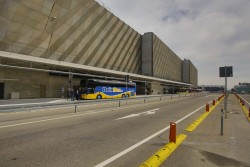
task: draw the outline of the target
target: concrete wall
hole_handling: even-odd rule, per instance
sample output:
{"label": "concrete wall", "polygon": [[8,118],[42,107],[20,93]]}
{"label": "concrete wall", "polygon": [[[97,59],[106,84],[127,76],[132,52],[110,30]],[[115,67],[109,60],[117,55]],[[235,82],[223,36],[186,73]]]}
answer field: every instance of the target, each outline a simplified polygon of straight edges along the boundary
{"label": "concrete wall", "polygon": [[[0,68],[1,72],[0,73],[1,77],[6,79],[0,81],[5,84],[4,95],[4,99],[10,99],[11,97],[11,93],[14,92],[19,92],[19,98],[30,98],[51,97],[58,97],[58,98],[62,96],[62,88],[64,88],[65,92],[64,96],[66,96],[67,89],[68,85],[68,77],[64,77],[50,76],[49,73],[45,72],[41,72],[24,70],[20,70],[5,68]],[[74,86],[78,86],[80,82],[80,79],[73,79],[72,84]]]}
{"label": "concrete wall", "polygon": [[153,61],[154,77],[173,80],[178,81],[182,81],[182,61],[170,48],[155,35],[153,37],[153,56],[154,60]]}
{"label": "concrete wall", "polygon": [[172,50],[153,33],[149,33],[145,33],[142,38],[142,69],[142,74],[164,79],[167,79],[177,81],[182,81],[182,61]]}
{"label": "concrete wall", "polygon": [[142,74],[148,76],[153,76],[153,33],[145,33],[142,37]]}
{"label": "concrete wall", "polygon": [[198,85],[198,71],[191,61],[189,60],[184,59],[182,63],[182,78],[183,82],[189,83],[193,84],[194,87],[197,87]]}
{"label": "concrete wall", "polygon": [[198,71],[196,67],[195,67],[191,61],[190,62],[190,83],[194,85],[194,87],[197,87],[198,85]]}
{"label": "concrete wall", "polygon": [[161,85],[159,84],[161,83],[151,83],[151,93],[152,95],[163,94],[163,90],[165,88]]}
{"label": "concrete wall", "polygon": [[190,83],[190,62],[191,61],[184,59],[182,63],[182,81],[186,83]]}
{"label": "concrete wall", "polygon": [[43,1],[33,0],[2,0],[0,4],[0,50],[18,53],[50,59],[75,63],[133,73],[141,74],[141,35],[126,24],[103,7],[93,0],[47,0]]}
{"label": "concrete wall", "polygon": [[[128,25],[115,16],[110,12],[93,0],[10,0],[0,0],[0,50],[49,59],[80,64],[114,70],[146,75],[169,80],[182,81],[182,61],[174,52],[153,33],[146,33],[142,36]],[[68,78],[62,77],[50,76],[48,73],[9,69],[2,68],[0,72],[0,77],[4,79],[15,79],[13,80],[3,80],[5,87],[5,98],[10,98],[11,92],[20,92],[20,98],[37,98],[45,95],[45,97],[61,97],[61,90],[64,86],[66,93]],[[190,65],[190,82],[197,83],[197,71],[195,67]],[[155,93],[162,92],[161,86],[151,86]],[[7,63],[13,65],[19,65],[14,61]],[[74,80],[74,85],[79,85],[79,80]],[[46,91],[41,95],[41,90]]]}

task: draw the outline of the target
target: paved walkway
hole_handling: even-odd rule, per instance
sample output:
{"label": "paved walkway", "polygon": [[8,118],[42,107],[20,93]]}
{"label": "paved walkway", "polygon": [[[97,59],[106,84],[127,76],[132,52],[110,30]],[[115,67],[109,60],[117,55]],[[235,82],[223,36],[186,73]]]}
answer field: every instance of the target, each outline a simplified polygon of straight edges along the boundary
{"label": "paved walkway", "polygon": [[188,135],[186,139],[183,143],[168,159],[162,166],[171,166],[177,162],[178,166],[192,167],[197,166],[209,167],[218,166],[233,166],[240,166],[245,167],[250,166],[250,123],[237,100],[237,98],[233,95],[229,95],[228,100],[228,108],[227,119],[223,119],[224,121],[224,132],[221,136],[221,110],[224,106],[224,102],[220,103],[198,127],[192,132],[188,132],[184,131],[180,132]]}

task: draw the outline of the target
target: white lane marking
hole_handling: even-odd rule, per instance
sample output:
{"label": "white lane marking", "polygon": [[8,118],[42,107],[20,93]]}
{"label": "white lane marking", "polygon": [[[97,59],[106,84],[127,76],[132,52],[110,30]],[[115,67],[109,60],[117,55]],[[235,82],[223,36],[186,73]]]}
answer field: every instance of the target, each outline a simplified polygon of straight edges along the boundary
{"label": "white lane marking", "polygon": [[[106,112],[114,110],[114,109],[111,108],[111,109],[96,111],[91,111],[87,113],[82,114],[78,114],[62,117],[48,119],[35,121],[22,123],[18,124],[14,124],[10,125],[0,126],[0,129],[3,128],[18,126],[30,124],[43,122],[57,120],[63,119],[70,118],[78,116],[82,116],[91,114],[95,114],[99,113]],[[133,106],[127,106],[119,108],[115,108],[116,110],[120,110],[125,109],[137,107],[142,105],[135,105]],[[158,103],[160,102],[156,102],[154,103],[149,103],[151,104],[150,105],[157,103]],[[145,105],[149,105],[150,104],[147,104]]]}
{"label": "white lane marking", "polygon": [[[79,116],[82,116],[91,114],[95,114],[99,113],[106,112],[114,110],[114,109],[111,108],[111,109],[96,111],[91,111],[87,113],[81,114],[77,114],[69,116],[54,118],[43,120],[28,122],[24,123],[16,124],[1,126],[0,125],[0,129],[3,128],[13,127],[18,126],[30,124],[44,122],[48,121],[57,120],[68,118]],[[120,110],[125,109],[137,107],[142,105],[140,103],[139,105],[129,106],[127,106],[119,108],[115,108],[116,110]],[[164,101],[159,101],[157,102],[156,102],[145,104],[146,105],[150,105],[160,103]],[[174,99],[172,100],[165,100],[167,101],[171,101],[176,100]],[[212,101],[208,102],[211,103],[211,102]]]}
{"label": "white lane marking", "polygon": [[118,120],[125,119],[135,117],[142,115],[148,115],[155,114],[156,111],[160,109],[158,108],[144,112],[136,114],[132,114],[119,118],[114,120]]}
{"label": "white lane marking", "polygon": [[[138,147],[143,144],[155,137],[159,135],[169,129],[170,126],[168,126],[166,127],[152,135],[148,137],[134,145],[126,149],[110,158],[106,160],[95,166],[96,167],[101,167],[105,166],[110,163],[114,161],[124,155]],[[175,122],[177,124],[184,120],[198,111],[204,107],[206,106],[204,105],[202,106],[189,114],[184,117],[180,119]]]}
{"label": "white lane marking", "polygon": [[63,102],[67,102],[69,100],[63,99],[58,99],[60,100],[56,100],[47,102],[44,103],[54,103]]}
{"label": "white lane marking", "polygon": [[[55,118],[43,120],[29,122],[17,124],[2,126],[0,126],[0,130],[2,128],[12,127],[17,126],[30,124],[43,122],[47,121],[58,120],[68,118],[79,116],[82,116],[90,114],[95,114],[99,113],[106,112],[114,110],[114,109],[119,110],[125,109],[132,108],[136,107],[141,106],[140,103],[139,105],[127,106],[122,107],[118,108],[114,108],[106,109],[107,110],[94,111],[82,114],[77,114],[69,116]],[[156,102],[145,104],[146,105],[150,105],[160,103],[163,101],[158,101],[160,102]],[[63,108],[68,108],[68,106],[64,107],[60,107]],[[17,113],[12,113],[14,114],[19,113],[21,112],[15,112]],[[88,106],[90,105],[85,105]]]}
{"label": "white lane marking", "polygon": [[14,124],[10,125],[0,126],[0,129],[3,128],[18,126],[22,125],[26,125],[30,124],[43,122],[57,120],[68,118],[70,118],[74,117],[87,115],[92,114],[96,114],[109,111],[111,110],[104,110],[102,111],[94,111],[82,114],[76,114],[68,116],[61,117],[48,119],[35,121],[27,122],[18,124]]}

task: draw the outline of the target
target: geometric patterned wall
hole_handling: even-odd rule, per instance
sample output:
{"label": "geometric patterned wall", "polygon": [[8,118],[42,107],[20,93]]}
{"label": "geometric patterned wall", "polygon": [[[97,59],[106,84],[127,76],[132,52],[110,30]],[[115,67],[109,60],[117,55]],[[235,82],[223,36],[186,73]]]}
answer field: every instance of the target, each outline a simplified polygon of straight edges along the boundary
{"label": "geometric patterned wall", "polygon": [[197,87],[198,83],[198,71],[191,61],[189,60],[184,59],[183,62],[182,75],[183,79],[182,81],[186,83],[190,83],[193,84],[194,87]]}
{"label": "geometric patterned wall", "polygon": [[153,71],[154,77],[166,79],[169,79],[177,81],[182,81],[182,61],[170,48],[155,35],[153,35]]}
{"label": "geometric patterned wall", "polygon": [[194,85],[194,87],[197,87],[198,85],[198,71],[196,67],[195,67],[191,61],[190,62],[190,83]]}
{"label": "geometric patterned wall", "polygon": [[142,74],[154,77],[171,80],[178,81],[182,81],[182,61],[172,50],[153,33],[152,32],[148,32],[143,35],[142,40]]}
{"label": "geometric patterned wall", "polygon": [[106,9],[93,0],[24,0],[20,1],[14,0],[0,0],[0,50],[34,56],[43,58],[56,60],[92,66],[138,74],[141,74],[141,35],[126,24]]}

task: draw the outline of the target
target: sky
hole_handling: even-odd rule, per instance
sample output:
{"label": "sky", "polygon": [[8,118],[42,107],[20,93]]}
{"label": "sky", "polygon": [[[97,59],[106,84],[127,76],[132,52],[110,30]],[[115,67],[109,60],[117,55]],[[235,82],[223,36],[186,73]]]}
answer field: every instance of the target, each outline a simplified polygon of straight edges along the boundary
{"label": "sky", "polygon": [[98,0],[98,2],[103,4],[111,12],[139,33],[143,34],[147,32],[153,32],[182,59],[190,59],[198,70],[198,85],[224,85],[225,79],[219,77],[219,67],[229,66],[233,66],[233,77],[228,78],[228,87],[229,89],[241,82],[250,82],[250,0],[153,0]]}

